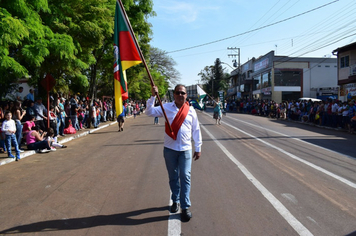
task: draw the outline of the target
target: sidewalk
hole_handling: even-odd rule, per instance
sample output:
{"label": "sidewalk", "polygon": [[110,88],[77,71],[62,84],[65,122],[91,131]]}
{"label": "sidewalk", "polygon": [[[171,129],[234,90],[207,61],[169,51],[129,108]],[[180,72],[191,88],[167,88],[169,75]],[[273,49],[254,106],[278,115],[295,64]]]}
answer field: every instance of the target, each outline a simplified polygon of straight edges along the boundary
{"label": "sidewalk", "polygon": [[[93,133],[99,130],[107,127],[113,125],[114,125],[118,123],[115,121],[108,121],[104,123],[102,122],[101,122],[99,127],[97,128],[89,128],[80,130],[75,133],[77,134],[68,134],[64,137],[59,136],[58,138],[58,142],[62,144],[63,144],[77,138],[83,137],[91,133]],[[16,160],[14,159],[16,158],[9,158],[7,157],[7,153],[0,153],[0,166],[10,163]],[[22,159],[29,156],[36,154],[38,154],[33,150],[24,150],[26,151],[20,154],[21,158]],[[12,152],[14,155],[14,150]]]}

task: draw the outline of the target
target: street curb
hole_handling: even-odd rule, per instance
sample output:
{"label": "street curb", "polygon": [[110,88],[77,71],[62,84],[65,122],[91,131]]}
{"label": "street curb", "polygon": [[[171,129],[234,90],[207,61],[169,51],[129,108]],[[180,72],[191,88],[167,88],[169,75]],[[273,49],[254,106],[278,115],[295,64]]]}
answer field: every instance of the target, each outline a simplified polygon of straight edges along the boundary
{"label": "street curb", "polygon": [[[99,127],[92,130],[89,130],[80,134],[72,136],[72,137],[65,138],[59,141],[60,144],[65,143],[78,138],[83,137],[91,133],[93,133],[99,130],[115,124],[117,124],[117,122],[116,121],[109,124],[106,124],[102,126],[99,126]],[[20,154],[20,158],[23,159],[29,156],[36,154],[37,153],[33,150],[29,150]],[[5,159],[0,161],[0,166],[10,163],[15,161],[15,158],[5,158]]]}

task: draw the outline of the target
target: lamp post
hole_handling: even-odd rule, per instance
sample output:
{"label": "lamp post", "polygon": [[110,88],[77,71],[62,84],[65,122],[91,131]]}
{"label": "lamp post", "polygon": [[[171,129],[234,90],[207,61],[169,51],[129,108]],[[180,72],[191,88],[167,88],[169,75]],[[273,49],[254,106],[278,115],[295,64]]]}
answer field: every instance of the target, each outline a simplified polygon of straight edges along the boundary
{"label": "lamp post", "polygon": [[234,68],[227,63],[221,61],[221,64],[224,64],[230,67],[231,69],[235,70],[237,68]]}
{"label": "lamp post", "polygon": [[[235,57],[235,59],[237,55],[238,58],[238,66],[237,64],[238,69],[239,85],[239,91],[241,94],[241,74],[240,57],[240,48],[232,47],[228,47],[227,49],[235,52],[235,53],[229,54],[228,53],[229,58],[231,55],[231,57]],[[236,60],[234,60],[234,65],[236,64]],[[236,50],[237,50],[237,54],[236,55]]]}

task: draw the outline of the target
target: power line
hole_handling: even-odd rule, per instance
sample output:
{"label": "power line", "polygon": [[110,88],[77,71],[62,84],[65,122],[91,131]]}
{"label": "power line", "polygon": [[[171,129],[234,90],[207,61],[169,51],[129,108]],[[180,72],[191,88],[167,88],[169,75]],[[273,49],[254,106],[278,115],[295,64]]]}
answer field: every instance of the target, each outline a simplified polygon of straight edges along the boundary
{"label": "power line", "polygon": [[241,33],[236,35],[221,39],[206,43],[190,47],[173,51],[166,53],[173,53],[187,50],[204,46],[215,43],[223,41],[236,37],[250,33],[256,31],[272,26],[301,16],[317,10],[332,4],[337,2],[340,0],[336,0],[334,1],[333,1],[318,7],[302,13],[296,15],[277,22],[266,25],[252,30]]}

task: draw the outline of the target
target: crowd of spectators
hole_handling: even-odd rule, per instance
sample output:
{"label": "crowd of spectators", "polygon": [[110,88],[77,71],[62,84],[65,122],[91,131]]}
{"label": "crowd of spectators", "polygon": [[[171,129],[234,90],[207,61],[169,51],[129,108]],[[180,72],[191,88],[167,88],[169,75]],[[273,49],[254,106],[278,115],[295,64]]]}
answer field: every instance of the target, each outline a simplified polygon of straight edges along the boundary
{"label": "crowd of spectators", "polygon": [[[90,100],[89,98],[77,95],[73,95],[66,97],[59,94],[50,96],[50,107],[43,104],[42,98],[34,95],[32,88],[27,95],[23,96],[23,89],[21,86],[15,96],[15,100],[0,101],[0,152],[7,152],[8,156],[15,158],[11,153],[11,145],[18,152],[23,152],[25,147],[30,150],[35,150],[39,152],[43,152],[54,151],[58,148],[64,148],[67,146],[61,145],[57,142],[57,136],[64,136],[68,133],[72,133],[90,126],[97,128],[101,122],[111,121],[115,120],[112,102],[111,98],[98,99]],[[14,123],[6,122],[6,118],[5,114],[11,114],[11,119]],[[20,159],[18,153],[16,153],[16,160]],[[47,123],[49,119],[50,128],[47,128]],[[15,126],[13,134],[12,132],[12,126]],[[7,126],[3,126],[4,122]]]}
{"label": "crowd of spectators", "polygon": [[309,123],[324,126],[347,130],[348,132],[353,133],[356,126],[356,108],[354,100],[350,100],[349,102],[344,102],[333,99],[329,99],[321,102],[313,102],[312,100],[304,101],[297,101],[291,100],[280,103],[277,103],[271,100],[253,100],[255,101],[244,100],[232,101],[226,102],[226,110],[231,112],[235,111],[236,112],[261,116],[279,119],[284,119]]}
{"label": "crowd of spectators", "polygon": [[[97,99],[92,100],[87,97],[74,94],[70,96],[62,96],[59,94],[51,95],[49,108],[47,102],[43,102],[41,97],[35,95],[34,89],[29,89],[29,93],[25,95],[22,87],[20,87],[14,96],[12,100],[0,101],[0,153],[7,152],[8,156],[13,158],[20,159],[19,153],[24,151],[24,147],[30,150],[35,150],[38,152],[45,152],[54,151],[58,148],[64,148],[67,146],[57,143],[58,136],[64,136],[89,127],[97,128],[102,122],[117,120],[114,110],[112,98],[103,97],[103,99]],[[143,112],[145,101],[128,100],[130,102],[124,103],[125,109],[125,117],[139,115]],[[16,157],[11,154],[11,148],[15,148]],[[8,123],[5,114],[10,117]],[[49,120],[49,129],[47,126]],[[4,122],[7,125],[3,126]]]}

